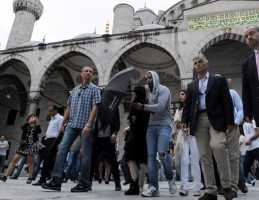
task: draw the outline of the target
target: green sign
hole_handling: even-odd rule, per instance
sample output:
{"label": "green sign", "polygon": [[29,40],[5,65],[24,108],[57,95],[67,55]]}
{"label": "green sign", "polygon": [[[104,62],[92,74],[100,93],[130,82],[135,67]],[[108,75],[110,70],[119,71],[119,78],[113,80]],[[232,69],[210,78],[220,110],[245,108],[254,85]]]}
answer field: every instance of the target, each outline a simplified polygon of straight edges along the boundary
{"label": "green sign", "polygon": [[241,25],[245,24],[258,23],[259,21],[259,10],[250,10],[248,11],[232,12],[219,14],[204,16],[200,16],[192,17],[188,19],[188,30],[198,30],[216,27],[227,27],[235,25]]}

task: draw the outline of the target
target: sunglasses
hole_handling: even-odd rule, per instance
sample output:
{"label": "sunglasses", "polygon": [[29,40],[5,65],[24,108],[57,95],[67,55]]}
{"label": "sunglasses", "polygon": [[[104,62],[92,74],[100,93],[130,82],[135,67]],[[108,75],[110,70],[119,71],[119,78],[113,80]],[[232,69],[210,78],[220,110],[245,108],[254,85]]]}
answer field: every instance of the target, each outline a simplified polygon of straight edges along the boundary
{"label": "sunglasses", "polygon": [[204,62],[201,60],[197,60],[199,61],[194,62],[194,65],[200,64]]}

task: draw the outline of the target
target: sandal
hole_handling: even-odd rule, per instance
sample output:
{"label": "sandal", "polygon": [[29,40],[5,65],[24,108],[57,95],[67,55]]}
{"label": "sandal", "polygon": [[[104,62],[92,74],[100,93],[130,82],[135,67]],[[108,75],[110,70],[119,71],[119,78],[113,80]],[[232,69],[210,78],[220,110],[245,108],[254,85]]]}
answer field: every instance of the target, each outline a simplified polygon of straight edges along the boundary
{"label": "sandal", "polygon": [[28,178],[26,184],[31,184],[32,180],[32,178]]}

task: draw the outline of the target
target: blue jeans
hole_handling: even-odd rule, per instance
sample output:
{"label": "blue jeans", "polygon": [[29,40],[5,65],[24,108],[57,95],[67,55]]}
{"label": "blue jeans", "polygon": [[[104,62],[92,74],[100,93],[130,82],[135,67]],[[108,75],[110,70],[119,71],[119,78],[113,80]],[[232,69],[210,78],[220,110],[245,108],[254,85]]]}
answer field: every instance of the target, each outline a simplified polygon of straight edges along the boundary
{"label": "blue jeans", "polygon": [[173,178],[172,161],[171,157],[168,152],[169,143],[171,136],[171,127],[167,126],[159,125],[149,125],[148,128],[146,137],[147,141],[148,159],[148,173],[151,187],[152,186],[153,186],[158,189],[158,168],[156,159],[157,153],[162,154],[164,154],[164,156],[160,156],[159,160],[160,159],[164,168],[165,175],[167,180],[172,180]]}
{"label": "blue jeans", "polygon": [[86,186],[91,185],[89,181],[89,177],[91,168],[91,151],[92,131],[89,136],[85,136],[81,135],[82,129],[77,128],[73,128],[69,126],[66,126],[63,138],[59,149],[57,154],[55,163],[53,171],[52,178],[54,180],[59,184],[61,185],[62,183],[62,176],[64,167],[66,160],[67,155],[69,151],[70,147],[76,138],[80,135],[81,139],[81,146],[82,150],[81,161],[81,175],[79,179],[79,183]]}
{"label": "blue jeans", "polygon": [[66,166],[65,170],[67,177],[68,178],[72,180],[78,180],[78,177],[80,169],[80,152],[78,151],[69,151],[69,154],[67,164],[67,168]]}
{"label": "blue jeans", "polygon": [[160,165],[159,174],[159,180],[162,182],[164,179],[164,169],[162,164]]}
{"label": "blue jeans", "polygon": [[24,165],[27,161],[27,156],[23,156],[20,161],[18,167],[17,165],[17,169],[15,173],[13,174],[12,172],[12,178],[18,178],[22,170]]}
{"label": "blue jeans", "polygon": [[244,175],[243,167],[244,159],[244,155],[241,155],[241,153],[239,150],[239,179],[238,184],[240,185],[245,184],[246,180],[245,176]]}
{"label": "blue jeans", "polygon": [[32,177],[33,179],[37,179],[36,178],[40,169],[41,164],[43,160],[44,159],[42,155],[38,154],[36,161],[34,165],[34,167]]}

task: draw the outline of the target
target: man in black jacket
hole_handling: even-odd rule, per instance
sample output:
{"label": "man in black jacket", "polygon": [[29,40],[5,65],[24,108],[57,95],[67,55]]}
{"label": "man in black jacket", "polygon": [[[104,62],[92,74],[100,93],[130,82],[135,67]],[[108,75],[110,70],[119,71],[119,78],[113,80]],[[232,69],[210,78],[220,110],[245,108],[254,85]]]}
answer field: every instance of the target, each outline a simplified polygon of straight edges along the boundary
{"label": "man in black jacket", "polygon": [[214,174],[212,154],[213,154],[218,165],[221,182],[225,193],[224,195],[226,200],[230,200],[233,199],[233,193],[231,189],[231,180],[230,171],[227,148],[226,147],[226,134],[231,134],[231,132],[234,128],[233,104],[226,81],[223,77],[218,77],[211,75],[208,71],[209,62],[203,54],[199,54],[193,58],[194,67],[198,75],[199,78],[188,84],[188,93],[186,101],[184,103],[182,117],[182,126],[183,132],[190,128],[190,134],[195,136],[200,154],[202,169],[206,186],[206,190],[204,196],[200,197],[199,200],[217,200],[217,189]]}
{"label": "man in black jacket", "polygon": [[90,177],[89,181],[92,182],[93,177],[97,160],[102,151],[106,152],[110,160],[111,167],[111,171],[113,175],[115,184],[115,191],[120,191],[121,189],[119,170],[118,165],[116,151],[116,140],[118,132],[120,128],[120,119],[119,110],[117,109],[112,119],[111,120],[109,125],[104,129],[102,128],[100,119],[99,115],[97,118],[94,131],[92,146],[92,150],[91,169]]}
{"label": "man in black jacket", "polygon": [[259,83],[259,26],[249,26],[244,30],[243,35],[244,36],[249,47],[253,48],[254,49],[254,53],[249,57],[245,59],[242,63],[242,72],[243,76],[242,89],[242,98],[243,102],[244,112],[245,121],[249,123],[252,123],[252,119],[254,119],[256,124],[256,131],[258,134],[255,134],[253,138],[251,138],[250,143],[258,137],[259,137]]}

